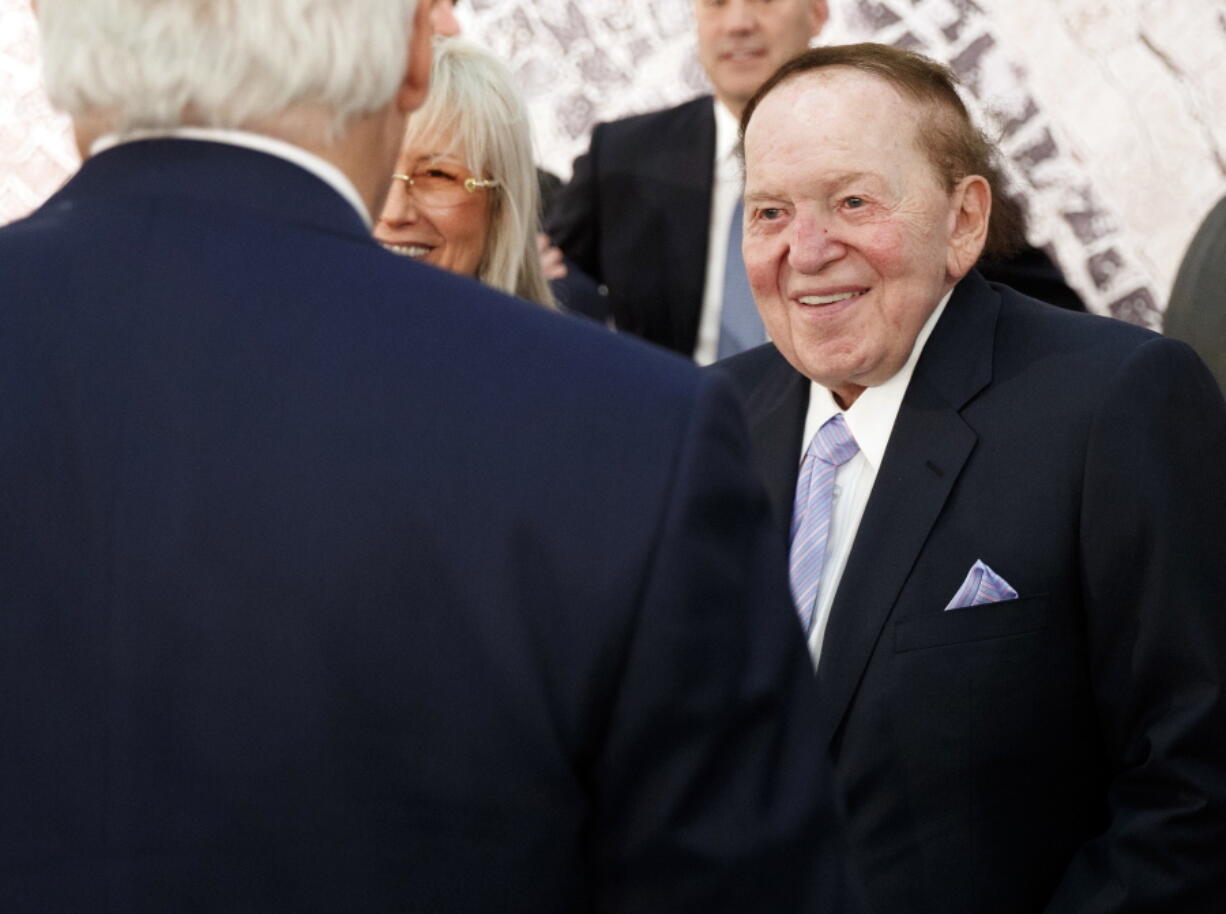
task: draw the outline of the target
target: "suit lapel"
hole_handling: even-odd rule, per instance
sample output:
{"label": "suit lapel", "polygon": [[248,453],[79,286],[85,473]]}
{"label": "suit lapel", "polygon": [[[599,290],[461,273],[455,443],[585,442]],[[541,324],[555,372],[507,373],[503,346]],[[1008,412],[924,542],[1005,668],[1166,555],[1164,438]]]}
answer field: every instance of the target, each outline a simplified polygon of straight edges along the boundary
{"label": "suit lapel", "polygon": [[959,414],[962,407],[991,381],[991,360],[999,298],[976,273],[971,273],[959,285],[920,357],[894,426],[833,605],[825,636],[818,674],[833,739],[849,707],[874,648],[932,528],[978,439]]}
{"label": "suit lapel", "polygon": [[716,130],[712,98],[703,96],[680,109],[674,141],[660,145],[661,154],[669,158],[668,169],[678,189],[670,239],[677,252],[676,270],[671,271],[674,305],[668,312],[676,323],[672,329],[673,337],[683,343],[686,353],[692,352],[696,343],[706,280],[711,202],[713,192]]}

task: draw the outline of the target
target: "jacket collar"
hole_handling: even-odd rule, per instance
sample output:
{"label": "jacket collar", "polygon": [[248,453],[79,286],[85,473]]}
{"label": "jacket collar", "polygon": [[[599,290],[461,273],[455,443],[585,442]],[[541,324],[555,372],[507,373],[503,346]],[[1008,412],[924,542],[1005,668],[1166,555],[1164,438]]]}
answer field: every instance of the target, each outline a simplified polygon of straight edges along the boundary
{"label": "jacket collar", "polygon": [[302,225],[341,235],[361,237],[373,244],[366,226],[349,201],[318,176],[278,156],[230,144],[182,139],[152,139],[120,144],[89,158],[74,177],[47,202],[46,208],[71,207],[78,201],[129,198],[155,198],[173,205],[174,199],[247,213],[269,221]]}
{"label": "jacket collar", "polygon": [[759,468],[777,525],[787,546],[802,444],[802,437],[811,388],[810,381],[794,369],[772,345],[773,356],[759,384],[746,399],[747,414],[751,417],[750,428]]}

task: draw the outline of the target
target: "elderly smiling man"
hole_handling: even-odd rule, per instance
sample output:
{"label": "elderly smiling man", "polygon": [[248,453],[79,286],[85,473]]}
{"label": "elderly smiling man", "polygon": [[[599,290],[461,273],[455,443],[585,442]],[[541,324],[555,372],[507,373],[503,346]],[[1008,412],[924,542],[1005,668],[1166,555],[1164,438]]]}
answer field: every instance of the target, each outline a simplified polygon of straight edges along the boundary
{"label": "elderly smiling man", "polygon": [[994,224],[991,149],[971,124],[946,70],[924,58],[878,45],[811,50],[782,68],[748,104],[742,121],[746,175],[744,258],[757,305],[774,342],[723,363],[745,395],[761,465],[791,547],[793,593],[815,660],[852,857],[874,910],[934,914],[1219,912],[1226,893],[1226,459],[1226,408],[1207,370],[1186,346],[1124,323],[1058,310],[983,280],[971,266],[1007,227]]}

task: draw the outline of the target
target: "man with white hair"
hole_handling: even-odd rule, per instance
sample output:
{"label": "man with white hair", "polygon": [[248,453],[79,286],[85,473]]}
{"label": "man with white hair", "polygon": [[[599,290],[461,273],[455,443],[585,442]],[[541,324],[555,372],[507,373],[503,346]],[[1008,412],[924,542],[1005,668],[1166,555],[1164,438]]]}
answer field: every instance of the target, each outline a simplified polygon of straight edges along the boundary
{"label": "man with white hair", "polygon": [[746,464],[747,441],[729,389],[676,359],[384,251],[369,235],[410,113],[428,91],[429,0],[43,0],[39,9],[51,98],[100,135],[78,175],[31,217],[0,231],[0,911],[20,912],[317,911],[480,912],[806,911],[823,904],[824,844],[833,817],[816,733],[812,671],[788,600],[785,564]]}

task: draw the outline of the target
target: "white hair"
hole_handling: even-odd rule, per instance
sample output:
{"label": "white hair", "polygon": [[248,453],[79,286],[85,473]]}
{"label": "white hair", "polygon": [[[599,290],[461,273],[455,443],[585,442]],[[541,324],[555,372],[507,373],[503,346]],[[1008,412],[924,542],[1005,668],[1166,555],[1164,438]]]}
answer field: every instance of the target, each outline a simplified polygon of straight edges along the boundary
{"label": "white hair", "polygon": [[540,217],[540,196],[528,112],[509,69],[489,52],[460,38],[436,38],[430,91],[424,104],[409,117],[404,144],[460,157],[469,171],[482,178],[493,178],[498,182],[492,193],[486,246],[476,277],[491,286],[551,308],[557,304],[542,271],[536,241]]}
{"label": "white hair", "polygon": [[329,138],[341,133],[351,118],[378,110],[391,100],[406,70],[408,45],[417,0],[40,0],[38,7],[47,88],[52,104],[76,118],[86,117],[110,130],[157,129],[189,124],[236,129],[273,119],[291,109],[316,110],[327,116]]}

